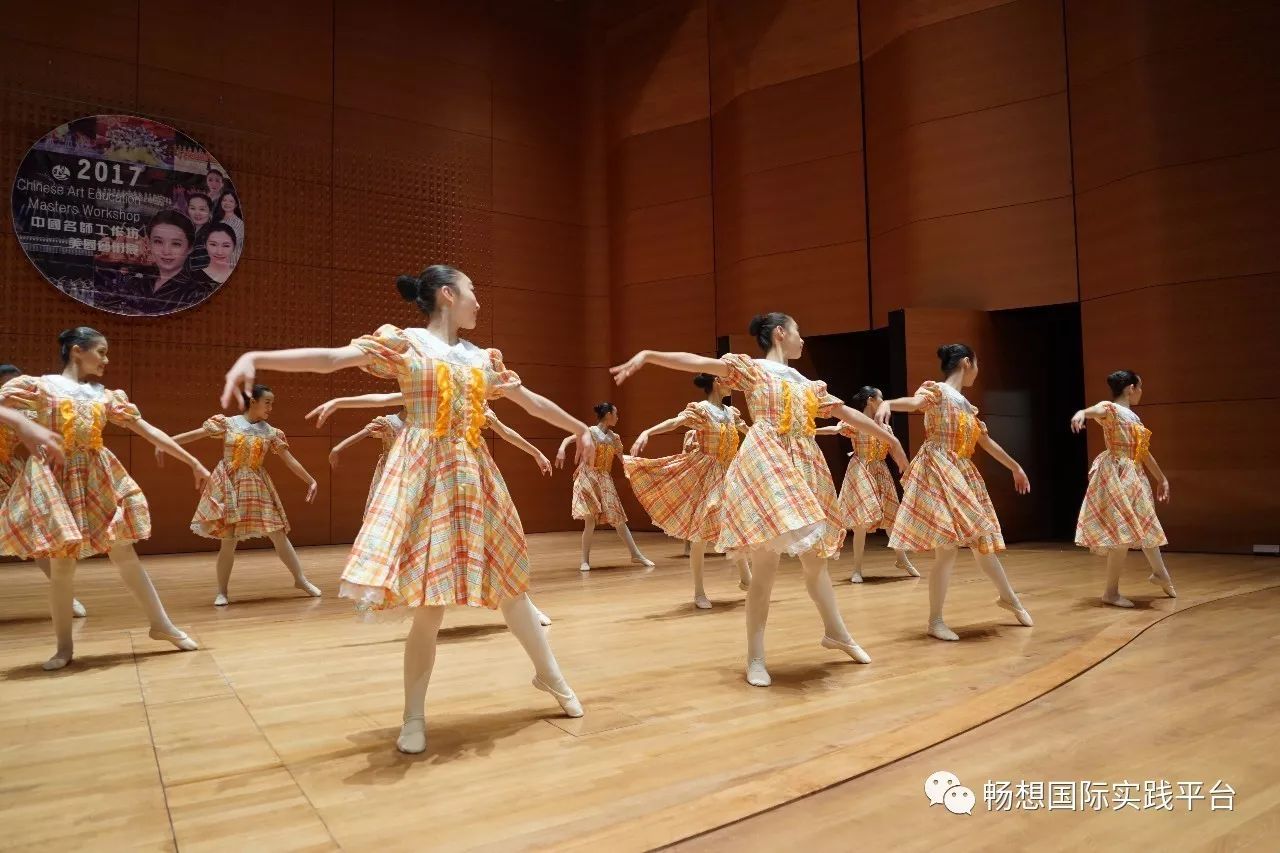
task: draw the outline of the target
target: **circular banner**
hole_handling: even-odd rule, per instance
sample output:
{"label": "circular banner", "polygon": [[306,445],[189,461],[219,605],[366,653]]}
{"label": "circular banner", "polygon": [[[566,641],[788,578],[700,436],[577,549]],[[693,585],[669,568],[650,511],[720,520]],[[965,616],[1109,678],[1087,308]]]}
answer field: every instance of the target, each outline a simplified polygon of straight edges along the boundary
{"label": "circular banner", "polygon": [[19,166],[12,193],[12,215],[15,232],[29,259],[52,285],[86,305],[117,314],[155,316],[171,314],[202,303],[226,283],[242,255],[245,227],[239,196],[228,173],[200,144],[170,126],[134,115],[99,115],[74,120],[53,130],[31,148]]}

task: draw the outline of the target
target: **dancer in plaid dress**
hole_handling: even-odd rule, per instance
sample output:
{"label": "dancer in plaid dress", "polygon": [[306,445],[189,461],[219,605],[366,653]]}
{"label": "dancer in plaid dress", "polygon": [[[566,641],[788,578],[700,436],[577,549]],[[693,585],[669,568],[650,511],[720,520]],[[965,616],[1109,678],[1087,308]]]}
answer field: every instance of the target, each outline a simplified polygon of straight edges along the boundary
{"label": "dancer in plaid dress", "polygon": [[202,438],[215,438],[223,443],[223,454],[202,494],[190,526],[193,534],[221,541],[216,563],[217,591],[213,606],[226,606],[229,602],[229,584],[238,541],[264,537],[271,542],[277,554],[294,579],[294,587],[313,597],[321,597],[321,590],[307,579],[296,551],[287,537],[289,525],[285,510],[265,465],[268,452],[278,455],[288,468],[307,485],[306,502],[311,503],[317,491],[317,482],[289,451],[285,433],[269,425],[274,403],[274,392],[266,385],[258,384],[246,395],[243,414],[235,417],[216,415],[208,419],[201,428],[175,436],[176,443],[186,444]]}
{"label": "dancer in plaid dress", "polygon": [[943,607],[959,546],[969,547],[978,565],[999,590],[998,605],[1013,612],[1022,626],[1032,627],[1033,622],[1011,586],[996,552],[1005,549],[1000,524],[983,479],[971,457],[978,445],[1011,471],[1017,492],[1027,494],[1031,488],[1023,468],[987,434],[986,425],[977,418],[977,411],[960,391],[974,382],[979,372],[977,355],[965,344],[948,344],[937,349],[945,382],[925,382],[914,396],[881,402],[876,418],[887,425],[892,411],[924,413],[926,437],[903,480],[903,497],[891,531],[889,544],[894,550],[935,551],[935,563],[930,576],[930,618],[927,634],[941,640],[954,641],[960,637],[943,622]]}
{"label": "dancer in plaid dress", "polygon": [[[885,461],[889,448],[885,442],[842,425],[817,429],[818,435],[841,435],[851,440],[853,448],[838,499],[841,520],[846,529],[854,531],[854,564],[851,583],[863,583],[862,568],[867,532],[877,529],[891,530],[899,504],[897,488]],[[863,386],[850,402],[851,407],[873,418],[883,398],[880,390],[872,386]],[[895,565],[912,577],[920,577],[905,551],[897,550]]]}
{"label": "dancer in plaid dress", "polygon": [[[0,506],[4,500],[22,468],[24,459],[23,446],[16,431],[0,424]],[[0,364],[0,386],[21,375],[23,371],[11,364]],[[30,409],[11,412],[1,409],[7,414],[14,414],[38,429],[43,429],[34,423],[36,412]],[[73,616],[77,618],[84,618],[87,614],[87,610],[79,600],[73,598],[72,604]],[[48,559],[39,558],[33,561],[47,578],[51,578],[51,571]]]}
{"label": "dancer in plaid dress", "polygon": [[[403,428],[406,411],[402,406],[398,414],[377,417],[364,428],[336,445],[329,456],[331,466],[336,470],[340,451],[363,439],[371,436],[379,438],[383,445],[383,452],[377,461],[366,505],[366,513],[381,477],[388,452]],[[342,408],[377,407],[403,404],[404,395],[397,392],[389,394],[370,394],[332,399],[313,410],[306,417],[317,419],[317,426],[322,426],[335,411]],[[485,412],[485,426],[501,438],[529,455],[535,462],[544,476],[552,476],[552,465],[545,455],[520,434],[506,425],[486,405]],[[536,613],[541,624],[546,627],[552,624],[551,618],[539,609]]]}
{"label": "dancer in plaid dress", "polygon": [[1106,448],[1094,461],[1089,472],[1089,483],[1081,510],[1075,540],[1077,544],[1108,557],[1108,578],[1102,601],[1116,607],[1133,608],[1133,602],[1119,594],[1118,584],[1129,548],[1143,550],[1152,571],[1149,580],[1162,588],[1169,597],[1177,596],[1160,551],[1167,540],[1156,514],[1151,485],[1139,466],[1146,468],[1158,485],[1156,498],[1163,502],[1169,499],[1169,483],[1149,449],[1151,433],[1132,410],[1142,397],[1141,378],[1133,371],[1119,370],[1106,377],[1113,398],[1079,411],[1071,419],[1071,428],[1076,434],[1084,430],[1086,419],[1096,420],[1102,426]]}
{"label": "dancer in plaid dress", "polygon": [[753,574],[747,600],[747,682],[758,687],[772,683],[765,665],[764,633],[775,575],[783,552],[800,556],[807,588],[825,624],[822,647],[841,650],[858,662],[870,663],[870,656],[852,639],[837,608],[826,561],[838,555],[845,534],[837,516],[835,485],[815,439],[815,417],[833,417],[887,441],[898,464],[905,466],[905,456],[894,434],[829,394],[825,383],[809,380],[787,363],[801,355],[803,343],[796,321],[778,312],[755,316],[748,328],[767,357],[760,359],[734,354],[714,359],[687,353],[641,351],[625,363],[610,369],[619,385],[647,364],[720,377],[725,387],[746,392],[753,425],[725,475],[725,501],[717,550],[748,552]]}
{"label": "dancer in plaid dress", "polygon": [[[595,528],[598,523],[611,524],[630,551],[632,563],[652,568],[655,564],[640,551],[627,524],[627,517],[612,477],[613,462],[624,453],[621,439],[612,429],[618,423],[618,408],[610,402],[603,402],[593,407],[598,421],[591,431],[595,444],[594,457],[575,471],[571,505],[572,518],[584,521],[580,572],[590,572],[590,551]],[[557,467],[563,467],[567,448],[577,439],[570,435],[561,443],[556,460]]]}
{"label": "dancer in plaid dress", "polygon": [[426,751],[425,697],[435,658],[437,634],[447,605],[500,607],[509,628],[535,664],[534,687],[552,694],[568,716],[582,716],[582,706],[562,676],[536,611],[526,594],[529,578],[525,537],[507,488],[481,435],[487,399],[505,397],[544,421],[579,436],[579,454],[590,456],[595,448],[588,428],[550,401],[525,389],[516,373],[505,368],[499,351],[482,349],[458,337],[459,330],[475,328],[479,306],[471,280],[453,267],[433,264],[417,276],[398,277],[397,290],[429,317],[426,328],[383,327],[345,346],[244,353],[229,370],[223,392],[223,406],[231,405],[241,391],[252,387],[257,370],[324,373],[356,367],[399,384],[406,410],[406,424],[388,455],[384,471],[344,569],[340,595],[353,599],[364,615],[412,614],[414,620],[405,644],[405,720],[396,746],[405,753]]}
{"label": "dancer in plaid dress", "polygon": [[62,434],[66,461],[54,468],[40,453],[27,457],[17,478],[0,507],[0,554],[51,561],[50,609],[57,642],[56,654],[43,665],[46,670],[62,669],[72,660],[73,585],[77,559],[107,553],[127,588],[148,616],[151,638],[166,641],[187,652],[199,646],[172,623],[132,544],[150,536],[150,512],[142,491],[103,442],[103,430],[108,421],[125,428],[191,466],[198,489],[208,480],[208,470],[164,433],[147,423],[123,391],[111,391],[91,380],[102,375],[109,361],[107,339],[96,330],[83,326],[64,331],[58,338],[65,370],[60,374],[40,377],[20,376],[0,388],[0,406],[34,410],[36,423]]}
{"label": "dancer in plaid dress", "polygon": [[[690,564],[694,582],[694,606],[699,609],[710,609],[712,605],[704,590],[703,567],[707,543],[716,543],[720,535],[726,470],[738,451],[740,434],[746,434],[748,428],[737,409],[723,402],[730,392],[714,375],[702,373],[694,376],[694,384],[704,392],[704,399],[690,404],[678,415],[643,431],[633,445],[630,456],[623,456],[624,470],[637,497],[655,523],[669,535],[692,543]],[[695,438],[691,449],[675,455],[654,459],[638,457],[652,436],[682,429],[690,429]],[[736,556],[741,590],[748,590],[751,576],[745,554]]]}

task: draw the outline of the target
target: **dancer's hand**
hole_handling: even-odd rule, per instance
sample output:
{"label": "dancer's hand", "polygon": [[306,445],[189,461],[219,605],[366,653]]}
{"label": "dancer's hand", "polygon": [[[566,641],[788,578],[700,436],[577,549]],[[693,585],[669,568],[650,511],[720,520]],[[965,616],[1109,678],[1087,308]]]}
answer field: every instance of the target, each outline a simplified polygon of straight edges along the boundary
{"label": "dancer's hand", "polygon": [[637,456],[642,453],[647,445],[650,436],[647,430],[642,431],[632,446],[630,451],[630,455]]}
{"label": "dancer's hand", "polygon": [[307,420],[316,419],[316,427],[322,426],[340,407],[335,400],[329,400],[313,409],[305,416]]}
{"label": "dancer's hand", "polygon": [[877,409],[874,420],[879,424],[887,427],[890,422],[892,411],[888,401],[882,401]]}
{"label": "dancer's hand", "polygon": [[33,456],[57,468],[65,464],[65,459],[62,436],[48,429],[24,416],[8,421],[21,442]]}
{"label": "dancer's hand", "polygon": [[231,409],[237,407],[242,403],[243,395],[251,395],[256,373],[256,367],[251,353],[246,353],[238,358],[226,375],[221,400],[221,404],[224,409]]}
{"label": "dancer's hand", "polygon": [[892,456],[900,471],[905,472],[910,465],[910,461],[900,443],[896,443],[891,449]]}
{"label": "dancer's hand", "polygon": [[304,501],[309,504],[312,503],[316,495],[318,488],[317,480],[312,479],[309,484],[307,492]]}
{"label": "dancer's hand", "polygon": [[1031,490],[1030,481],[1021,466],[1017,466],[1012,472],[1013,479],[1016,491],[1020,494],[1029,494]]}
{"label": "dancer's hand", "polygon": [[563,469],[566,459],[566,451],[564,446],[562,445],[555,459],[555,467]]}
{"label": "dancer's hand", "polygon": [[1070,426],[1073,433],[1078,433],[1085,429],[1086,417],[1084,410],[1078,410],[1073,416],[1070,422]]}
{"label": "dancer's hand", "polygon": [[552,476],[553,470],[551,463],[544,454],[540,453],[534,458],[537,465],[544,476]]}
{"label": "dancer's hand", "polygon": [[610,368],[610,373],[613,374],[616,384],[620,386],[629,378],[637,372],[645,365],[648,355],[648,351],[642,351],[637,353],[630,359],[622,364]]}
{"label": "dancer's hand", "polygon": [[202,492],[210,477],[210,473],[203,465],[197,462],[192,468],[196,490]]}
{"label": "dancer's hand", "polygon": [[1168,502],[1170,498],[1170,485],[1167,478],[1163,478],[1158,484],[1157,493],[1157,499],[1161,502]]}
{"label": "dancer's hand", "polygon": [[166,451],[160,447],[155,447],[154,451],[157,468],[163,468],[165,464],[165,459],[168,455]]}
{"label": "dancer's hand", "polygon": [[332,469],[338,468],[340,455],[336,449],[333,449],[328,456],[329,463]]}

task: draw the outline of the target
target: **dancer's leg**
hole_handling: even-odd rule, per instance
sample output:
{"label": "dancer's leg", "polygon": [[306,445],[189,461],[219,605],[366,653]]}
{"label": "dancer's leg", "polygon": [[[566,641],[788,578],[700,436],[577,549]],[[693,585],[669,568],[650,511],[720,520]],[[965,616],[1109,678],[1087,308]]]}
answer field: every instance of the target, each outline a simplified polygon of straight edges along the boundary
{"label": "dancer's leg", "polygon": [[1152,569],[1152,575],[1148,578],[1151,582],[1161,586],[1168,597],[1176,598],[1176,592],[1169,573],[1163,561],[1161,552],[1158,547],[1142,548],[1145,557]]}
{"label": "dancer's leg", "polygon": [[999,592],[999,598],[996,603],[1001,607],[1014,613],[1022,625],[1026,627],[1032,627],[1034,623],[1028,611],[1022,606],[1016,593],[1013,589],[1005,571],[996,553],[982,554],[973,550],[973,555],[978,565],[996,587]]}
{"label": "dancer's leg", "polygon": [[214,602],[214,606],[226,606],[229,601],[229,582],[234,564],[237,545],[237,540],[232,536],[221,540],[218,556],[216,561],[217,591]]}
{"label": "dancer's leg", "polygon": [[752,581],[752,575],[749,560],[744,556],[740,554],[733,559],[739,570],[739,588],[744,591],[748,590]]}
{"label": "dancer's leg", "polygon": [[824,626],[823,647],[843,650],[856,661],[869,664],[870,658],[852,638],[839,611],[827,566],[827,559],[810,552],[800,555],[808,594],[816,606]]}
{"label": "dancer's leg", "polygon": [[703,541],[695,541],[690,554],[690,567],[693,575],[695,607],[699,609],[710,609],[712,605],[706,595],[704,587],[704,560],[707,544]]}
{"label": "dancer's leg", "polygon": [[767,686],[772,682],[765,665],[765,629],[771,602],[771,594],[781,556],[774,551],[762,550],[752,552],[751,561],[753,573],[746,606],[747,650],[747,681],[754,686]]}
{"label": "dancer's leg", "polygon": [[908,553],[904,550],[898,549],[894,551],[896,555],[895,566],[904,570],[912,577],[920,577],[920,573],[912,563],[909,558]]}
{"label": "dancer's leg", "polygon": [[64,668],[73,658],[73,643],[72,632],[73,614],[72,609],[74,577],[77,562],[73,559],[56,558],[50,561],[50,582],[48,595],[51,615],[55,632],[56,646],[55,654],[43,664],[43,668],[50,671]]}
{"label": "dancer's leg", "polygon": [[867,531],[866,527],[860,527],[854,529],[853,550],[853,573],[850,581],[853,583],[863,583],[862,571]]}
{"label": "dancer's leg", "polygon": [[[74,618],[83,618],[87,616],[87,612],[82,603],[78,599],[72,598],[72,610]],[[39,558],[34,560],[34,562],[47,579],[51,579],[51,569],[49,559]]]}
{"label": "dancer's leg", "polygon": [[402,729],[397,741],[397,747],[401,752],[415,754],[426,750],[425,699],[436,656],[437,637],[446,609],[442,606],[423,606],[415,610],[411,627],[405,642],[403,666],[404,682],[404,708]]}
{"label": "dancer's leg", "polygon": [[1134,606],[1132,601],[1119,594],[1118,587],[1127,555],[1128,548],[1114,548],[1107,551],[1107,578],[1105,591],[1101,599],[1104,603],[1117,607],[1130,608]]}
{"label": "dancer's leg", "polygon": [[146,614],[150,627],[149,636],[154,639],[167,641],[183,651],[196,650],[199,645],[171,622],[149,576],[143,568],[133,545],[117,545],[109,551],[109,558],[116,567],[122,581]]}
{"label": "dancer's leg", "polygon": [[643,555],[636,544],[627,524],[623,522],[614,527],[630,551],[633,562],[652,568],[655,564]]}
{"label": "dancer's leg", "polygon": [[569,717],[583,717],[583,708],[564,679],[550,645],[548,633],[539,623],[536,609],[526,594],[503,601],[501,605],[502,612],[509,629],[524,649],[535,668],[534,686],[553,695]]}
{"label": "dancer's leg", "polygon": [[930,616],[927,631],[929,635],[942,640],[954,641],[960,638],[943,621],[943,610],[958,551],[954,545],[935,549],[934,562],[929,579],[930,605]]}
{"label": "dancer's leg", "polygon": [[584,520],[584,527],[582,537],[580,571],[586,572],[590,570],[590,556],[592,540],[596,524],[596,520],[593,516]]}
{"label": "dancer's leg", "polygon": [[282,529],[268,534],[269,538],[279,557],[293,577],[295,588],[305,591],[312,597],[321,597],[321,590],[307,579],[295,549]]}

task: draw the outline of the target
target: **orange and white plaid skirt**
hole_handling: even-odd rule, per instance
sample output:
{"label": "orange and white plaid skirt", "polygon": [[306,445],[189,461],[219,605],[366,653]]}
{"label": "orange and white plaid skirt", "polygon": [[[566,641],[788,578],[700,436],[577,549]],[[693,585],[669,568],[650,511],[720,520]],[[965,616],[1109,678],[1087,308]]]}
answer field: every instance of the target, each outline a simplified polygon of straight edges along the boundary
{"label": "orange and white plaid skirt", "polygon": [[1090,469],[1088,486],[1079,517],[1075,540],[1076,544],[1100,552],[1118,548],[1140,549],[1167,545],[1167,539],[1156,514],[1154,498],[1149,480],[1131,457],[1105,451],[1096,457]]}
{"label": "orange and white plaid skirt", "polygon": [[720,537],[727,467],[712,456],[697,450],[660,458],[623,457],[624,470],[638,499],[655,523],[668,535],[681,540],[715,543]]}
{"label": "orange and white plaid skirt", "polygon": [[1005,550],[1000,524],[983,478],[971,459],[960,456],[933,440],[926,440],[915,457],[903,482],[903,497],[890,533],[889,547],[896,550],[925,551],[940,547],[965,546],[985,555]]}
{"label": "orange and white plaid skirt", "polygon": [[597,524],[617,525],[627,522],[627,516],[610,472],[600,471],[589,465],[578,466],[575,473],[572,493],[571,512],[573,519],[582,520],[594,518]]}
{"label": "orange and white plaid skirt", "polygon": [[838,499],[840,517],[846,529],[891,529],[899,507],[898,495],[891,473],[883,460],[868,462],[855,455],[850,458]]}
{"label": "orange and white plaid skirt", "polygon": [[281,501],[268,474],[265,469],[246,466],[231,468],[224,459],[215,467],[203,492],[190,525],[192,532],[205,538],[243,540],[262,537],[277,531],[289,532],[289,524]]}

